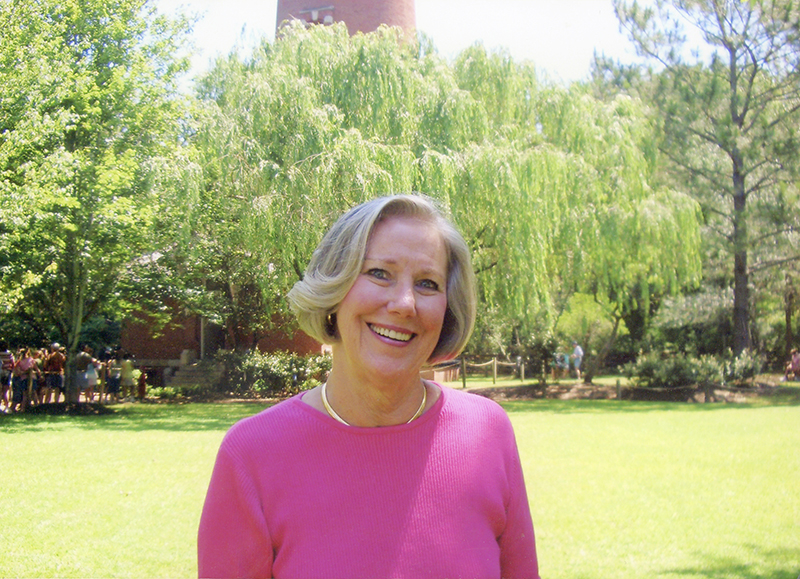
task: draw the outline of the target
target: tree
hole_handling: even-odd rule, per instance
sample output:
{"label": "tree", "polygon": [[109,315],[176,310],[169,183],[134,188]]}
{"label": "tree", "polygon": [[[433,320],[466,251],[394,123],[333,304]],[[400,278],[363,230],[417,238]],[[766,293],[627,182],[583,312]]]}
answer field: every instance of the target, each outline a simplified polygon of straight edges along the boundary
{"label": "tree", "polygon": [[[615,0],[616,13],[640,54],[650,58],[656,67],[644,98],[651,100],[663,123],[664,138],[660,148],[669,160],[673,180],[688,191],[702,206],[708,231],[716,235],[733,262],[728,267],[733,287],[733,349],[737,354],[751,346],[751,286],[753,273],[799,260],[797,207],[799,200],[796,180],[800,151],[797,129],[800,118],[800,7],[792,1],[657,0],[647,8]],[[701,39],[692,44],[688,39],[699,35]]]}
{"label": "tree", "polygon": [[[489,54],[479,45],[466,50],[451,66],[434,53],[401,41],[394,30],[384,28],[374,33],[350,37],[342,25],[327,27],[288,27],[274,43],[264,43],[247,61],[236,55],[220,59],[198,88],[205,116],[192,140],[197,152],[190,192],[182,191],[170,204],[184,219],[179,239],[164,249],[200,289],[195,303],[209,306],[207,312],[231,323],[269,319],[269,314],[283,311],[283,297],[301,273],[320,237],[338,215],[353,204],[384,193],[419,191],[437,197],[451,213],[471,246],[484,306],[525,333],[554,323],[556,303],[582,287],[630,310],[656,293],[673,291],[695,281],[699,271],[697,205],[686,196],[649,186],[654,164],[653,127],[639,101],[625,96],[605,104],[578,88],[570,90],[540,86],[531,63],[517,63],[503,53]],[[230,287],[260,287],[261,312],[233,321]]]}
{"label": "tree", "polygon": [[161,203],[154,168],[167,164],[177,146],[183,107],[177,93],[179,75],[187,69],[187,61],[180,56],[187,22],[160,17],[146,0],[81,0],[28,2],[19,0],[1,0],[0,7],[0,185],[4,202],[0,208],[0,247],[2,251],[1,307],[7,312],[13,310],[45,328],[54,327],[68,350],[67,384],[69,401],[77,401],[73,367],[83,323],[94,314],[108,310],[120,316],[133,306],[134,273],[150,250],[148,239]]}

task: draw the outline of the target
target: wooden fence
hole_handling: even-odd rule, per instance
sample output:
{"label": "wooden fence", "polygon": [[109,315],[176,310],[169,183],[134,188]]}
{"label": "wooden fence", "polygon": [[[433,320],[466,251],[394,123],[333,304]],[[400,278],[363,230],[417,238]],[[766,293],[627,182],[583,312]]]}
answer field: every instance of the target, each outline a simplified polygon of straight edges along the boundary
{"label": "wooden fence", "polygon": [[525,379],[525,363],[521,359],[516,362],[504,362],[498,361],[497,357],[493,357],[492,359],[486,362],[480,363],[467,362],[465,358],[462,358],[438,365],[432,371],[432,375],[424,377],[434,379],[437,381],[454,381],[460,375],[462,382],[462,387],[466,389],[466,378],[469,369],[483,369],[487,377],[490,371],[491,373],[493,385],[497,383],[498,368],[513,368],[513,373],[517,374],[522,383]]}

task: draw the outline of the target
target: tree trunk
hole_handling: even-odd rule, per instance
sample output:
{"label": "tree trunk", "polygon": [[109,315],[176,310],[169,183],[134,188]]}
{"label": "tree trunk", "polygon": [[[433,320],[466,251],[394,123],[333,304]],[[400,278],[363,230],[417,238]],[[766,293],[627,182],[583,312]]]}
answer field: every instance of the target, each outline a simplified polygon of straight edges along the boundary
{"label": "tree trunk", "polygon": [[748,251],[747,253],[748,233],[746,219],[746,198],[744,178],[741,170],[742,164],[741,155],[736,151],[733,156],[733,184],[734,190],[733,201],[734,205],[733,218],[734,276],[734,317],[733,321],[734,331],[733,341],[734,345],[734,354],[738,355],[750,348],[749,307],[749,274],[747,269]]}
{"label": "tree trunk", "polygon": [[76,379],[76,351],[68,351],[64,371],[64,385],[65,399],[67,403],[79,403],[79,398],[78,385]]}
{"label": "tree trunk", "polygon": [[785,351],[784,358],[789,360],[794,340],[793,336],[792,317],[794,307],[795,293],[791,283],[791,276],[785,275],[786,288],[784,296],[785,332]]}

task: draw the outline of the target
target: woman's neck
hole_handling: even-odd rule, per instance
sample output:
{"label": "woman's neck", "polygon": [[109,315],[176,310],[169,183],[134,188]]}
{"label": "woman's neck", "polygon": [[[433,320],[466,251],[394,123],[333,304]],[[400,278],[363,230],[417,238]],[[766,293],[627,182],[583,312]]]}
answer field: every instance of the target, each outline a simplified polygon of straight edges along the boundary
{"label": "woman's neck", "polygon": [[[438,396],[438,390],[425,384],[418,372],[410,376],[382,377],[378,378],[364,375],[351,375],[341,370],[335,363],[327,381],[326,393],[327,401],[331,409],[347,423],[354,426],[369,427],[394,425],[406,423],[417,414],[424,396],[426,403],[422,411],[430,407]],[[321,388],[309,400],[313,406],[320,407],[329,414],[323,407]]]}

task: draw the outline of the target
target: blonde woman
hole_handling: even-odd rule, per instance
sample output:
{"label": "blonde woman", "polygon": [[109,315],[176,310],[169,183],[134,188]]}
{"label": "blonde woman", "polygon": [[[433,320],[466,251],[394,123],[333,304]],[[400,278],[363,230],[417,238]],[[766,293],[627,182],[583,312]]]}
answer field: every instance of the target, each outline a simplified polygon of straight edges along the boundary
{"label": "blonde woman", "polygon": [[539,578],[533,529],[516,443],[509,419],[499,406],[484,398],[444,387],[419,377],[423,367],[458,356],[468,339],[474,323],[476,296],[469,251],[462,237],[428,198],[408,195],[379,198],[356,207],[338,220],[316,249],[303,278],[288,296],[302,329],[333,349],[333,365],[327,382],[235,425],[226,436],[219,451],[202,514],[198,538],[198,569],[201,577],[421,578],[426,577]]}

